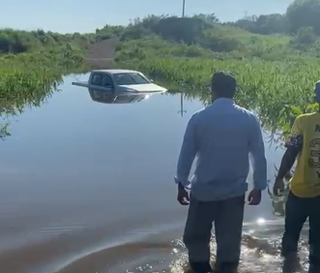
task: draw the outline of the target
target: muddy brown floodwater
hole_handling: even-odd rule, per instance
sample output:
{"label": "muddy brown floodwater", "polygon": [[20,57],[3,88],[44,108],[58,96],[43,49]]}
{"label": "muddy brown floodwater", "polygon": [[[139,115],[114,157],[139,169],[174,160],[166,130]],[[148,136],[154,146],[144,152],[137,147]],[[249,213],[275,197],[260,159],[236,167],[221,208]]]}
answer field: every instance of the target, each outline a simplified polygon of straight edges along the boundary
{"label": "muddy brown floodwater", "polygon": [[[188,208],[179,206],[176,201],[176,189],[173,182],[177,158],[186,124],[192,113],[203,106],[198,100],[184,100],[184,108],[187,112],[182,117],[180,113],[180,95],[154,95],[139,102],[124,104],[105,104],[92,101],[88,90],[70,85],[74,78],[67,77],[61,87],[62,91],[57,93],[39,108],[26,109],[24,113],[12,120],[10,130],[12,136],[1,143],[0,172],[1,177],[0,206],[0,273],[64,273],[181,272],[186,259],[185,249],[179,243]],[[251,232],[260,238],[267,238],[278,245],[283,228],[282,219],[273,216],[270,200],[265,196],[260,207],[246,207],[246,218],[245,232]],[[279,272],[279,260],[276,253],[259,255],[244,242],[242,262],[243,272]],[[279,164],[281,151],[266,146],[269,165],[269,176],[273,179],[274,171],[273,163]],[[88,75],[79,75],[80,79],[85,80]]]}

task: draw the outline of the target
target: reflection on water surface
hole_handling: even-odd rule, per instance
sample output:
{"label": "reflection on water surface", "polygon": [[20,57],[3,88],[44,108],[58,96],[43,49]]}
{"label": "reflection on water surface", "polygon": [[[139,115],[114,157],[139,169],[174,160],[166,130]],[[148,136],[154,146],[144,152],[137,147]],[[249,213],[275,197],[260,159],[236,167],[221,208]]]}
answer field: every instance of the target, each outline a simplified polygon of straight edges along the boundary
{"label": "reflection on water surface", "polygon": [[[25,107],[23,113],[15,112],[9,128],[11,136],[1,143],[0,171],[1,177],[0,206],[0,272],[11,273],[53,273],[59,269],[66,273],[117,272],[169,272],[171,261],[174,273],[186,262],[184,248],[171,241],[181,237],[187,210],[176,203],[176,190],[173,180],[179,151],[186,124],[193,113],[203,107],[203,103],[195,97],[191,98],[180,94],[161,94],[129,96],[102,93],[71,86],[72,78],[66,77],[60,92],[54,92],[49,99],[34,99],[36,107]],[[276,217],[266,191],[260,207],[246,207],[246,230],[259,238],[269,238],[270,242],[278,245],[283,228],[282,218]],[[278,256],[264,256],[256,258],[255,249],[250,249],[244,241],[243,267],[256,268],[256,272],[277,272],[279,265]],[[278,165],[282,151],[267,147],[268,173],[271,180],[274,176],[274,164]],[[88,75],[81,75],[85,80]]]}

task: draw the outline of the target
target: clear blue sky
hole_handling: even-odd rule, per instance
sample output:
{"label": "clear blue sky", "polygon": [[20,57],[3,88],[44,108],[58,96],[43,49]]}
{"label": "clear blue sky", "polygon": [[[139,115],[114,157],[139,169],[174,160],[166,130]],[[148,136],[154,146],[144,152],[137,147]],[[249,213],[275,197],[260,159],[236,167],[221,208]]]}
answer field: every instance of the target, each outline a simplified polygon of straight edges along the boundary
{"label": "clear blue sky", "polygon": [[[64,33],[69,32],[91,32],[98,28],[102,27],[106,24],[126,24],[132,19],[152,14],[160,15],[167,14],[181,15],[182,0],[9,0],[0,0],[0,28],[6,27],[31,30],[34,29],[41,29],[55,31]],[[257,14],[280,13],[284,13],[287,7],[293,0],[186,0],[186,15],[192,15],[198,13],[214,13],[218,16],[220,20],[227,21],[235,20],[243,17],[246,13],[249,15]]]}

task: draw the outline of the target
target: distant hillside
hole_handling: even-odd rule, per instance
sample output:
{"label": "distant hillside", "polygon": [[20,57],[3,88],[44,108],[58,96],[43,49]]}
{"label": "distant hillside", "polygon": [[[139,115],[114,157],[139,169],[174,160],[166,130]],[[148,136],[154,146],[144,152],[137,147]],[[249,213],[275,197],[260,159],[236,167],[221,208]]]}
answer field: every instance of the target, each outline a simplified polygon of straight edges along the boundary
{"label": "distant hillside", "polygon": [[0,29],[0,58],[15,54],[26,53],[30,55],[38,54],[61,55],[60,61],[72,59],[77,63],[82,60],[87,60],[92,67],[107,67],[115,65],[113,59],[120,62],[135,59],[139,60],[156,56],[165,57],[186,57],[191,58],[196,57],[226,59],[231,58],[261,58],[269,60],[277,60],[285,58],[320,58],[320,0],[297,0],[289,6],[285,14],[275,14],[247,17],[235,22],[221,23],[217,17],[213,14],[206,15],[202,14],[183,18],[168,16],[158,16],[152,15],[142,19],[137,19],[127,26],[113,26],[107,25],[94,33],[84,34],[75,33],[71,34],[61,34],[40,30],[28,32],[9,29]]}
{"label": "distant hillside", "polygon": [[120,36],[120,44],[117,48],[117,54],[116,61],[122,61],[134,58],[141,59],[153,56],[194,57],[219,58],[249,58],[254,57],[275,60],[289,56],[319,58],[320,56],[320,48],[319,37],[309,28],[299,30],[297,34],[293,36],[282,34],[273,34],[265,35],[252,33],[235,26],[228,24],[222,24],[218,22],[212,17],[196,17],[186,18],[150,16],[142,20],[138,20],[133,24],[126,27]]}
{"label": "distant hillside", "polygon": [[96,31],[99,37],[120,37],[120,45],[117,49],[117,60],[123,60],[129,58],[143,58],[152,55],[166,55],[192,57],[208,56],[213,54],[217,58],[241,58],[254,57],[272,59],[282,58],[288,56],[320,58],[320,44],[319,40],[320,30],[320,8],[320,0],[297,0],[288,7],[286,14],[275,14],[247,17],[235,22],[221,23],[217,17],[213,14],[206,15],[202,14],[191,17],[182,18],[169,16],[158,16],[152,15],[142,19],[138,18],[126,27],[108,25]]}

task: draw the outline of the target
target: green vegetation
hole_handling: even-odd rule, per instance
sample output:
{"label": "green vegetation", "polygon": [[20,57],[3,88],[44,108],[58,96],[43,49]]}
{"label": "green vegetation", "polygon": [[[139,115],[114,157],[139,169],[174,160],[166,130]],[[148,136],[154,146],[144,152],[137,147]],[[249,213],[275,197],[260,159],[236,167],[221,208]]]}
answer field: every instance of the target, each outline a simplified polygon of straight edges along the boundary
{"label": "green vegetation", "polygon": [[0,32],[0,70],[13,71],[16,69],[20,69],[29,70],[29,67],[36,68],[37,66],[39,71],[44,67],[54,67],[53,69],[70,67],[84,63],[86,50],[93,38],[93,34],[83,35],[77,34],[79,33],[62,35],[57,33],[45,32],[41,30],[29,32],[25,31],[19,31],[8,29],[2,29]]}
{"label": "green vegetation", "polygon": [[155,58],[141,62],[135,67],[143,71],[147,71],[151,77],[157,77],[171,83],[175,83],[177,87],[182,85],[187,97],[199,98],[205,105],[209,104],[211,99],[210,92],[210,83],[209,79],[214,71],[229,70],[233,72],[237,79],[239,84],[239,91],[236,98],[239,104],[248,108],[256,110],[259,114],[262,123],[264,127],[274,133],[280,128],[286,132],[288,132],[292,123],[297,115],[315,110],[317,106],[313,101],[312,87],[319,76],[317,68],[319,63],[308,63],[287,61],[279,62],[264,61],[259,59],[245,60],[217,60],[211,61],[198,58],[190,59],[183,59],[177,58],[163,59]]}
{"label": "green vegetation", "polygon": [[37,105],[44,97],[43,93],[52,90],[52,84],[61,81],[61,76],[77,69],[86,69],[86,50],[93,43],[113,37],[121,37],[115,56],[119,66],[139,69],[155,78],[168,82],[177,90],[185,90],[187,96],[197,96],[205,103],[209,103],[208,89],[211,75],[214,71],[227,70],[234,74],[238,79],[241,91],[237,98],[240,104],[257,111],[265,127],[273,132],[279,130],[287,132],[294,118],[298,114],[315,110],[316,106],[313,102],[313,84],[319,79],[318,70],[320,54],[320,0],[297,0],[288,7],[286,14],[275,14],[247,17],[234,22],[222,22],[213,14],[181,18],[169,16],[149,16],[143,19],[137,19],[126,27],[107,25],[91,34],[61,34],[39,30],[30,32],[5,29],[0,30],[0,95],[2,99],[0,115],[19,112],[25,102]]}
{"label": "green vegetation", "polygon": [[214,15],[199,15],[187,18],[150,16],[143,19],[138,19],[121,33],[121,43],[118,48],[116,59],[122,67],[134,68],[142,71],[154,78],[170,83],[176,89],[184,90],[187,96],[199,97],[206,104],[210,103],[209,89],[210,77],[214,71],[225,70],[229,71],[237,77],[241,90],[238,95],[237,100],[241,105],[257,111],[265,128],[275,133],[279,131],[287,133],[290,128],[295,117],[299,114],[316,110],[317,106],[314,102],[313,90],[315,82],[319,80],[320,48],[319,26],[320,6],[320,0],[298,0],[289,6],[286,14],[273,14],[241,19],[236,22],[221,23]]}
{"label": "green vegetation", "polygon": [[28,105],[39,106],[46,96],[50,94],[55,88],[56,84],[62,81],[62,75],[72,71],[81,69],[85,62],[85,52],[93,35],[82,35],[78,34],[66,35],[40,31],[27,32],[7,29],[2,29],[0,32],[0,115],[4,121],[0,123],[0,139],[9,136],[7,119],[14,115],[21,113],[24,107]]}
{"label": "green vegetation", "polygon": [[120,38],[122,42],[118,50],[117,60],[122,61],[133,58],[147,58],[151,56],[168,57],[208,57],[208,50],[212,58],[250,58],[257,57],[266,60],[310,58],[319,58],[320,44],[319,34],[320,25],[318,20],[320,13],[320,0],[298,0],[289,6],[286,14],[274,14],[248,17],[234,22],[221,23],[214,14],[208,15],[202,14],[187,18],[183,18],[163,16],[152,16],[142,19],[137,19],[122,31]]}
{"label": "green vegetation", "polygon": [[39,106],[44,99],[51,95],[54,90],[57,90],[57,85],[62,82],[62,76],[66,74],[78,72],[83,72],[89,69],[86,59],[87,50],[91,43],[97,41],[118,35],[122,27],[110,27],[107,33],[105,30],[97,30],[96,33],[88,34],[62,34],[50,32],[45,32],[41,30],[28,32],[9,29],[0,29],[0,120],[0,139],[3,139],[9,135],[8,126],[8,119],[13,116],[21,113],[26,106]]}

